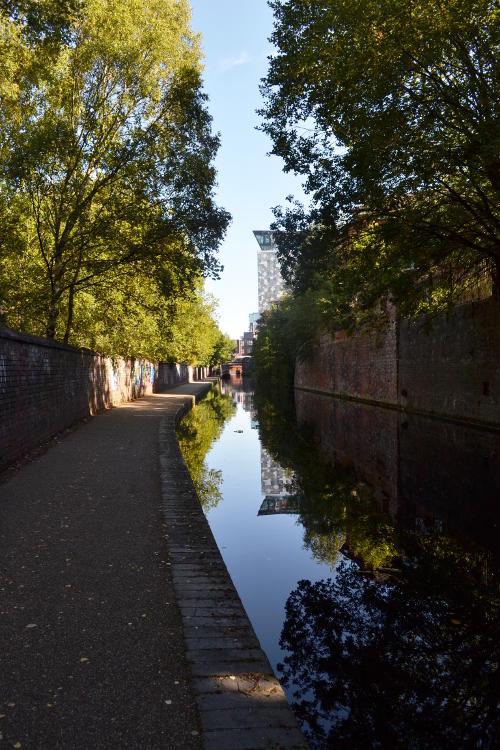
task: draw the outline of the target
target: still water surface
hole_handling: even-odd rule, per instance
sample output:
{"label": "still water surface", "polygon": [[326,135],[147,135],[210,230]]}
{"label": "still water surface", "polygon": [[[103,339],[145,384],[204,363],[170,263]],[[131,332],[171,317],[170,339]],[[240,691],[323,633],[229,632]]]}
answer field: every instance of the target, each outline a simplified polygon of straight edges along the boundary
{"label": "still water surface", "polygon": [[221,553],[263,648],[283,685],[306,736],[314,747],[399,748],[499,748],[500,717],[498,543],[500,484],[500,434],[340,401],[297,391],[294,415],[284,415],[264,398],[254,405],[253,392],[239,381],[223,384],[223,396],[214,396],[185,419],[179,430],[181,446]]}

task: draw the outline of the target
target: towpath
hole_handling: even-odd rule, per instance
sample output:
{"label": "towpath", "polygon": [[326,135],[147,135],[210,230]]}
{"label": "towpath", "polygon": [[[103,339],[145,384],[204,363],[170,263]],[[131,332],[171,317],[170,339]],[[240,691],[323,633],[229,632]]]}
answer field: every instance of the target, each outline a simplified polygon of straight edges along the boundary
{"label": "towpath", "polygon": [[[255,638],[199,508],[178,452],[173,428],[180,411],[211,386],[201,383],[180,387],[124,405],[91,419],[0,484],[0,748],[95,750],[173,748],[305,747],[283,696],[258,645],[247,641]],[[198,629],[193,618],[200,604],[201,623],[225,615],[206,629],[207,643],[192,637]],[[241,641],[231,637],[232,651],[226,648],[228,642],[213,637],[224,624],[235,625]],[[197,593],[191,573],[205,576]],[[177,497],[192,504],[188,510],[178,506]],[[214,653],[221,655],[223,665],[209,660]]]}

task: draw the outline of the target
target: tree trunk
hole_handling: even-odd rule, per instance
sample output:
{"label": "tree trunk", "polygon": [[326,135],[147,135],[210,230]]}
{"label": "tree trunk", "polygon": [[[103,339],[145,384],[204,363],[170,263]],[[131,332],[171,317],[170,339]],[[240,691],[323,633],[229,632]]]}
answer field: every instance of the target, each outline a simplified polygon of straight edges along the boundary
{"label": "tree trunk", "polygon": [[70,333],[71,333],[73,317],[74,305],[74,288],[72,285],[69,292],[68,307],[68,312],[64,337],[63,342],[64,344],[68,344]]}
{"label": "tree trunk", "polygon": [[492,294],[498,299],[500,299],[500,259],[496,259],[492,274],[493,278],[492,279]]}
{"label": "tree trunk", "polygon": [[60,309],[60,305],[59,298],[56,299],[52,298],[50,304],[48,318],[46,328],[46,337],[50,339],[55,339],[55,335],[57,323],[59,317]]}
{"label": "tree trunk", "polygon": [[51,279],[51,296],[49,306],[47,323],[46,328],[46,336],[50,339],[55,339],[56,328],[60,312],[61,287],[62,275],[62,252],[60,246],[55,246],[54,253],[55,261],[53,275]]}

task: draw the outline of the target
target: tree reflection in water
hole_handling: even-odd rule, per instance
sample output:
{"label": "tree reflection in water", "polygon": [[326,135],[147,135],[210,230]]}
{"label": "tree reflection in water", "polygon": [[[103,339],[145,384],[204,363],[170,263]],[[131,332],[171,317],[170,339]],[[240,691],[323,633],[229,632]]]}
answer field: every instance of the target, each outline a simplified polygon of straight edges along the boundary
{"label": "tree reflection in water", "polygon": [[[314,583],[303,579],[288,598],[280,645],[285,653],[280,678],[292,699],[293,709],[314,748],[411,748],[417,750],[500,747],[500,593],[498,581],[498,556],[485,523],[478,524],[479,510],[473,528],[448,528],[440,522],[412,522],[407,497],[422,511],[436,506],[431,493],[423,497],[411,482],[399,483],[401,516],[385,512],[386,502],[358,468],[355,453],[349,468],[338,462],[321,461],[317,435],[313,441],[308,425],[298,427],[293,416],[257,392],[256,401],[262,443],[277,461],[294,472],[294,492],[301,497],[300,520],[304,528],[304,541],[318,561],[330,563],[333,578]],[[446,476],[430,465],[440,498],[450,497],[448,517],[457,525],[462,507],[475,509],[465,503],[469,491],[446,493]],[[486,518],[498,517],[490,501],[496,479],[483,471],[483,485],[476,485],[476,505],[485,500]],[[462,441],[465,446],[477,445],[480,457],[483,438],[488,454],[495,457],[495,444],[481,435],[471,434]],[[467,456],[469,463],[455,468],[458,477],[480,461]],[[331,441],[338,422],[324,435]],[[346,431],[337,434],[339,441],[345,440]],[[443,451],[450,467],[453,460]],[[373,439],[373,433],[367,433],[365,441]],[[417,443],[422,452],[425,442]]]}
{"label": "tree reflection in water", "polygon": [[458,551],[439,538],[427,538],[423,546],[415,539],[421,557],[409,559],[398,573],[371,575],[349,560],[341,561],[334,578],[317,582],[301,581],[288,599],[280,646],[289,653],[280,667],[284,684],[293,687],[294,710],[315,747],[343,748],[493,748],[500,735],[498,704],[500,697],[499,662],[500,644],[498,586],[485,571],[485,559],[472,555],[457,559]]}
{"label": "tree reflection in water", "polygon": [[235,414],[236,407],[230,397],[220,393],[217,389],[212,389],[202,401],[183,418],[177,429],[177,435],[182,454],[192,479],[202,506],[205,512],[216,506],[222,497],[221,489],[222,475],[219,470],[208,469],[205,462],[205,458],[209,450],[222,431],[225,422]]}

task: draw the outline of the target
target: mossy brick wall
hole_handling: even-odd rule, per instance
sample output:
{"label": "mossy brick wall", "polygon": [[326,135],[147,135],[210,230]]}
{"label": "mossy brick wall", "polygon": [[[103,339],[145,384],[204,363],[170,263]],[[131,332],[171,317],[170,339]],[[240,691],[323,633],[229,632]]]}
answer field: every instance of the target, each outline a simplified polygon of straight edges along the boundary
{"label": "mossy brick wall", "polygon": [[457,306],[451,316],[415,321],[393,319],[385,332],[358,332],[351,336],[342,331],[334,336],[323,336],[312,357],[306,361],[296,363],[295,384],[297,388],[306,388],[338,396],[344,396],[373,401],[420,413],[465,420],[492,425],[500,425],[500,301],[494,297],[484,300]]}
{"label": "mossy brick wall", "polygon": [[111,359],[86,350],[72,348],[47,340],[14,332],[6,328],[0,328],[0,470],[55,434],[79,420],[111,406],[151,392],[157,371],[150,362],[118,358]]}
{"label": "mossy brick wall", "polygon": [[370,399],[392,403],[397,399],[397,358],[396,321],[394,315],[385,331],[375,332],[357,332],[350,336],[345,332],[339,332],[332,336],[328,335],[322,336],[313,356],[309,360],[297,362],[295,374],[295,386],[324,392]]}

